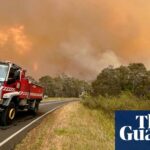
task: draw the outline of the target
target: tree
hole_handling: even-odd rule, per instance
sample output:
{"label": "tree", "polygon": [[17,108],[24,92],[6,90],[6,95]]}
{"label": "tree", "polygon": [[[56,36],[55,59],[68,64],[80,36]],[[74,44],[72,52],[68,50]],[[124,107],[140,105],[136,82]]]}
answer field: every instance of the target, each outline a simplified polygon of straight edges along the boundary
{"label": "tree", "polygon": [[98,76],[96,80],[92,83],[93,90],[93,94],[96,95],[100,95],[104,96],[111,95],[116,95],[120,94],[121,90],[121,88],[118,76],[117,75],[117,71],[115,69],[114,70],[112,66],[108,66],[110,67],[106,68],[103,70],[102,71]]}
{"label": "tree", "polygon": [[82,92],[86,91],[90,91],[91,90],[91,86],[87,82],[73,78],[74,77],[68,77],[67,75],[63,74],[63,75],[53,78],[49,76],[45,76],[40,78],[39,80],[39,84],[43,86],[45,90],[45,94],[48,96],[59,97],[79,97],[82,93]]}
{"label": "tree", "polygon": [[104,96],[109,95],[118,95],[123,91],[129,91],[138,97],[145,98],[150,98],[150,71],[147,71],[146,67],[141,63],[131,63],[133,64],[129,64],[129,66],[121,66],[117,68],[109,67],[106,68],[102,70],[100,74],[98,75],[96,80],[92,83],[93,90],[93,94],[96,95],[100,95]]}
{"label": "tree", "polygon": [[54,82],[52,77],[48,76],[43,76],[45,77],[41,77],[39,80],[39,84],[44,87],[44,94],[48,96],[52,96],[51,97],[55,96],[54,90],[53,86],[54,88]]}

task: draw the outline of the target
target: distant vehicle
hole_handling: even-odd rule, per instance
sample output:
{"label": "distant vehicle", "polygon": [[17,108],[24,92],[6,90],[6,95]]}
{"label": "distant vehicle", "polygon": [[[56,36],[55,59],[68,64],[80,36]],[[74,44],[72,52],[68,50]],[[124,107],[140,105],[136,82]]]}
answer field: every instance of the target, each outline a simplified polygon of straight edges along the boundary
{"label": "distant vehicle", "polygon": [[34,83],[29,79],[25,76],[26,72],[25,70],[15,64],[14,64],[10,62],[0,62],[0,124],[2,125],[6,125],[11,124],[14,119],[15,119],[16,113],[19,109],[22,110],[26,109],[34,114],[36,114],[39,108],[39,104],[43,98],[43,91],[44,91],[42,87]]}

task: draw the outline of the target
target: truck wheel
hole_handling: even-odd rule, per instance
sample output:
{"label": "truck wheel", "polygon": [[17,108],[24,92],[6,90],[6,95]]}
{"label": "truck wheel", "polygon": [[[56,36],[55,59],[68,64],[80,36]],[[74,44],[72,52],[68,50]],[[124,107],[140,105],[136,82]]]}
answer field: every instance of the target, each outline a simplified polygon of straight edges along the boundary
{"label": "truck wheel", "polygon": [[1,122],[3,126],[8,125],[12,123],[16,115],[16,111],[15,104],[12,102],[11,102],[8,107],[5,108],[1,115]]}
{"label": "truck wheel", "polygon": [[37,115],[39,108],[39,102],[37,101],[36,100],[34,108],[31,108],[27,110],[33,115]]}

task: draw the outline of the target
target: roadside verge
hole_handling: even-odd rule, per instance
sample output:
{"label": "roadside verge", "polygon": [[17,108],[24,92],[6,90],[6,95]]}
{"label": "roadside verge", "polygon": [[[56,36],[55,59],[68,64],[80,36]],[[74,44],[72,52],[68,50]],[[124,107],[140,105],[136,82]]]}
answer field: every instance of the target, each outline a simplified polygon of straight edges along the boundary
{"label": "roadside verge", "polygon": [[94,111],[89,109],[85,107],[79,102],[74,102],[65,106],[49,115],[44,119],[43,120],[39,126],[35,128],[30,132],[27,135],[22,141],[19,145],[16,146],[15,150],[27,150],[25,149],[32,150],[36,149],[41,150],[70,150],[97,149],[97,150],[104,149],[109,150],[113,149],[114,141],[114,139],[109,138],[108,134],[106,132],[101,125],[101,119],[105,120],[104,119],[102,114],[100,113],[94,110]]}

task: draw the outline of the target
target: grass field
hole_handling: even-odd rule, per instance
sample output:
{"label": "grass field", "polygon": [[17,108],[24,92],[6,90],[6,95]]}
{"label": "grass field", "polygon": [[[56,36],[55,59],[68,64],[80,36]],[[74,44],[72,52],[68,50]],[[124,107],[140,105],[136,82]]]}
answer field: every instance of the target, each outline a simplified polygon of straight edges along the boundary
{"label": "grass field", "polygon": [[103,118],[105,117],[103,113],[96,110],[91,110],[85,107],[79,102],[75,102],[70,104],[69,104],[61,109],[54,112],[53,114],[46,117],[41,124],[30,132],[28,134],[25,138],[20,144],[16,146],[16,150],[27,150],[25,149],[32,150],[85,150],[97,149],[95,150],[104,149],[112,149],[114,144],[113,141],[113,136],[114,132],[110,132],[106,130],[112,128],[111,131],[113,131],[113,123],[111,124],[107,124],[107,122],[112,122],[107,118]]}
{"label": "grass field", "polygon": [[76,102],[69,104],[65,106],[59,110],[55,111],[52,115],[47,116],[40,125],[31,131],[20,144],[16,146],[16,150],[38,150],[36,149],[43,150],[94,150],[92,149],[101,150],[114,150],[115,131],[114,130],[114,110],[150,110],[150,101],[142,100],[137,99],[131,95],[122,95],[117,98],[101,98],[103,97],[95,98],[89,97],[85,99],[80,102]]}

